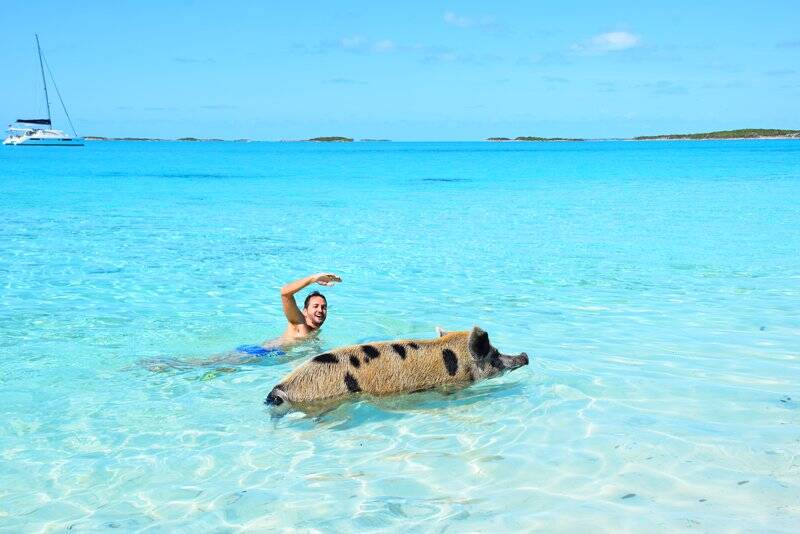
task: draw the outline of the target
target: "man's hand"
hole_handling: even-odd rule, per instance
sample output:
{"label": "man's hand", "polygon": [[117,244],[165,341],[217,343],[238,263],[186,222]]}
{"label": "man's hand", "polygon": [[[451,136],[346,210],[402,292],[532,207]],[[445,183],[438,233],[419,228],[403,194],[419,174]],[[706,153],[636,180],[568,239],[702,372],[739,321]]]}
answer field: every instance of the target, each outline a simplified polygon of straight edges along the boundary
{"label": "man's hand", "polygon": [[313,281],[320,285],[327,286],[331,286],[343,280],[340,277],[334,274],[330,273],[320,273],[315,275]]}

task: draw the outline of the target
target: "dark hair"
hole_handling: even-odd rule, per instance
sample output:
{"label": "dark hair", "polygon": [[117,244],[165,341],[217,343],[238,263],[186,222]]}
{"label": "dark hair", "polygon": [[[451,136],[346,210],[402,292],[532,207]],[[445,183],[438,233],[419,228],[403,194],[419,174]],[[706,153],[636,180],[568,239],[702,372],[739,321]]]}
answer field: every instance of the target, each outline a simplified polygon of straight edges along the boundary
{"label": "dark hair", "polygon": [[316,296],[323,298],[327,306],[327,300],[325,296],[321,293],[318,291],[313,291],[305,298],[304,303],[303,309],[307,309],[309,302],[312,297],[318,297]]}

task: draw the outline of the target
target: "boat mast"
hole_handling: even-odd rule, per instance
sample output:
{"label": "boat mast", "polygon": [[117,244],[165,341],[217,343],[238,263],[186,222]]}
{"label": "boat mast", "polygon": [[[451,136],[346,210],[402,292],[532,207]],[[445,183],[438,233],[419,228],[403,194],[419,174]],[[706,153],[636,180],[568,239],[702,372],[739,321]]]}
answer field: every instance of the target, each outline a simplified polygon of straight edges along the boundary
{"label": "boat mast", "polygon": [[36,41],[37,45],[37,50],[40,64],[40,68],[43,82],[45,97],[47,108],[47,113],[48,121],[50,121],[50,127],[52,127],[50,106],[45,75],[44,70],[41,51],[39,41],[38,34],[35,34]]}

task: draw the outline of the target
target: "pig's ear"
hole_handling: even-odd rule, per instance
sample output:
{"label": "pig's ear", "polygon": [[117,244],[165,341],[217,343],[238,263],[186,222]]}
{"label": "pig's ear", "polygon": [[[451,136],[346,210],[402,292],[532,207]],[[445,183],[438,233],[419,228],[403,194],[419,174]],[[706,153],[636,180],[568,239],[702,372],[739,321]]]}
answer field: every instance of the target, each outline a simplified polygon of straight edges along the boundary
{"label": "pig's ear", "polygon": [[472,355],[477,358],[484,358],[489,354],[492,348],[489,339],[488,334],[476,325],[471,332],[469,338],[469,350]]}
{"label": "pig's ear", "polygon": [[435,331],[436,329],[437,337],[442,337],[449,333],[442,328],[443,327],[437,326],[436,325]]}

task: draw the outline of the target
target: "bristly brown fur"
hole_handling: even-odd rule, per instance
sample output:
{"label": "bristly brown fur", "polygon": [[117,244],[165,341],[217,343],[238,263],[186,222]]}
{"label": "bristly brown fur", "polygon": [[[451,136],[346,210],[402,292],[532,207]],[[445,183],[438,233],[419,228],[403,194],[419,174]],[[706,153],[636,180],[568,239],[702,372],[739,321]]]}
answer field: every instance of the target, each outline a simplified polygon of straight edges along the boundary
{"label": "bristly brown fur", "polygon": [[376,395],[385,395],[423,390],[445,385],[468,384],[475,380],[472,372],[473,360],[468,346],[470,332],[452,332],[432,340],[406,340],[349,346],[325,353],[336,358],[327,357],[322,361],[309,360],[281,380],[280,387],[290,402],[300,403],[345,396],[358,391]]}

